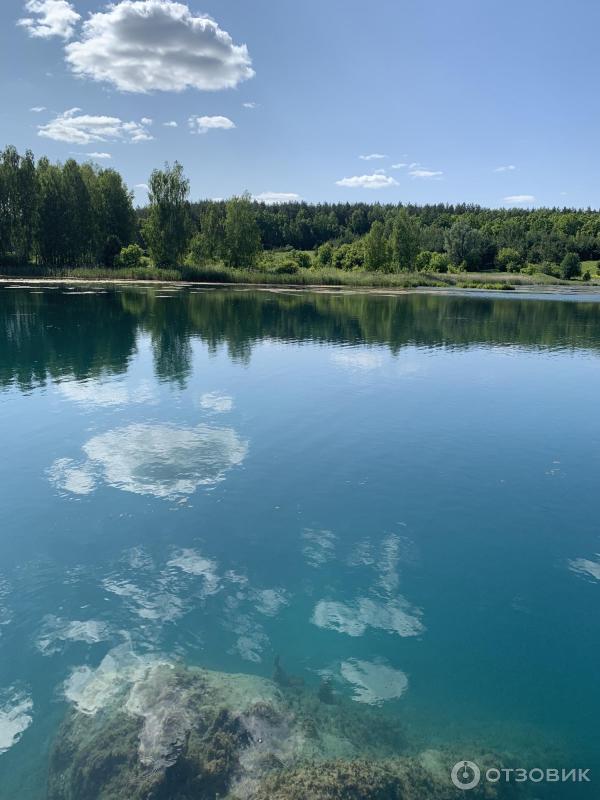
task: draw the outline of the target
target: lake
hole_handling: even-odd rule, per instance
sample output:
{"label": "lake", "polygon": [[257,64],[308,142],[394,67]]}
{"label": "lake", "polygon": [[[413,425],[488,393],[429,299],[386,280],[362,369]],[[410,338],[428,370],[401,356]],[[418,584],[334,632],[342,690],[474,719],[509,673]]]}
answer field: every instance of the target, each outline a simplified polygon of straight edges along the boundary
{"label": "lake", "polygon": [[[600,780],[598,745],[600,636],[600,523],[598,519],[600,436],[600,305],[595,297],[325,293],[209,288],[5,284],[0,290],[0,503],[0,800],[43,800],[49,753],[60,722],[70,707],[96,714],[105,696],[88,684],[107,660],[156,657],[228,673],[272,677],[275,660],[310,688],[326,679],[341,701],[362,712],[399,720],[422,749],[451,746],[475,761],[475,746],[518,755],[526,767],[588,768]],[[592,785],[536,784],[533,797],[599,797]]]}

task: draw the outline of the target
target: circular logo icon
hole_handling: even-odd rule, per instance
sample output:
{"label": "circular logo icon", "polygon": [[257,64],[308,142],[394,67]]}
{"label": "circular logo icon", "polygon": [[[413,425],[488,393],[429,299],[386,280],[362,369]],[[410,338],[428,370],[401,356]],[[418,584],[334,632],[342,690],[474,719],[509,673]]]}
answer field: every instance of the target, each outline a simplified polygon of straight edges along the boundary
{"label": "circular logo icon", "polygon": [[461,761],[454,765],[451,774],[451,778],[454,785],[458,788],[464,790],[469,790],[475,788],[479,784],[481,777],[481,771],[477,764],[471,761]]}

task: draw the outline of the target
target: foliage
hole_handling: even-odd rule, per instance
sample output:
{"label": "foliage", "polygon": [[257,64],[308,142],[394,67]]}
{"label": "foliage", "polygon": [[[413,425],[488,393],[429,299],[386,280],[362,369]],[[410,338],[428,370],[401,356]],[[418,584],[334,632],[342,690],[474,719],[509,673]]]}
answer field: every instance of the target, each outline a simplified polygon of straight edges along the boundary
{"label": "foliage", "polygon": [[568,280],[580,276],[581,272],[581,262],[579,256],[575,253],[571,252],[566,254],[561,262],[560,269],[561,275],[563,279]]}
{"label": "foliage", "polygon": [[189,196],[190,187],[189,182],[184,176],[182,166],[177,161],[172,167],[166,163],[164,170],[153,170],[149,183],[149,199],[150,203],[149,214],[143,225],[143,235],[154,264],[159,267],[176,266],[181,260],[187,248],[190,233]]}
{"label": "foliage", "polygon": [[134,243],[121,250],[116,260],[117,267],[131,270],[136,269],[142,266],[143,252],[142,248],[138,244]]}
{"label": "foliage", "polygon": [[224,227],[224,260],[230,267],[250,267],[254,266],[261,248],[260,231],[256,219],[255,209],[249,194],[246,193],[240,197],[233,197],[227,203]]}
{"label": "foliage", "polygon": [[46,270],[113,267],[119,251],[134,242],[145,245],[156,268],[171,266],[193,268],[209,267],[254,270],[258,265],[270,273],[283,268],[280,256],[271,264],[260,255],[287,251],[288,271],[294,262],[299,274],[308,268],[349,272],[366,269],[372,275],[405,271],[432,273],[497,270],[515,275],[578,276],[575,256],[585,263],[581,270],[595,277],[600,256],[600,213],[591,209],[485,209],[475,205],[387,205],[360,203],[315,204],[291,203],[271,205],[255,202],[247,194],[230,200],[189,203],[189,185],[180,164],[154,171],[150,179],[150,205],[133,212],[132,197],[118,172],[71,160],[54,165],[45,157],[36,162],[30,151],[22,156],[11,146],[0,154],[0,263],[18,268],[31,262]]}
{"label": "foliage", "polygon": [[407,209],[401,208],[398,212],[393,222],[392,230],[390,239],[391,263],[395,269],[408,270],[414,269],[415,261],[419,251],[420,234],[418,222],[408,214]]}
{"label": "foliage", "polygon": [[503,247],[498,253],[496,257],[496,263],[499,270],[510,272],[520,272],[524,265],[524,260],[519,251],[511,247]]}

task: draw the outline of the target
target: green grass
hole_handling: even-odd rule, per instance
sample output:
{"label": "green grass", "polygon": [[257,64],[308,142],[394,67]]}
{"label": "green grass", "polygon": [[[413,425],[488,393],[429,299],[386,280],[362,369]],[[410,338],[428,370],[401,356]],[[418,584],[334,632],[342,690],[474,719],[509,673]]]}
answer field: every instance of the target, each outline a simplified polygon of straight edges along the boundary
{"label": "green grass", "polygon": [[[490,290],[511,290],[518,286],[555,285],[573,283],[540,273],[534,275],[505,273],[448,273],[410,272],[390,273],[359,271],[345,271],[333,268],[321,268],[301,269],[292,274],[254,269],[235,269],[219,265],[198,267],[185,266],[175,269],[163,269],[150,266],[128,269],[110,269],[97,267],[66,269],[46,269],[33,265],[5,269],[5,277],[48,278],[59,278],[79,280],[124,280],[169,282],[176,281],[285,286],[320,286],[406,289],[424,287],[485,289]],[[598,262],[583,262],[588,270],[590,265]]]}

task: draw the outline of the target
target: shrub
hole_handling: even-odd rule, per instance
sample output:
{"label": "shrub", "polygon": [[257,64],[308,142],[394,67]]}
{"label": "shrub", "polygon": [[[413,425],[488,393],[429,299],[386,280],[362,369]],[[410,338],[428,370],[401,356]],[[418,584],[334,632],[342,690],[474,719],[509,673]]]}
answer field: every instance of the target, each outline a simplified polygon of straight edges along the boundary
{"label": "shrub", "polygon": [[575,252],[570,252],[566,254],[561,263],[560,268],[561,275],[564,279],[569,280],[580,275],[581,273],[581,262],[579,257]]}
{"label": "shrub", "polygon": [[131,244],[121,250],[115,261],[116,265],[121,268],[134,269],[141,267],[144,253],[141,247],[136,244]]}
{"label": "shrub", "polygon": [[431,255],[429,266],[429,271],[440,273],[447,273],[450,266],[450,258],[447,253],[433,252]]}
{"label": "shrub", "polygon": [[298,268],[305,269],[309,269],[312,265],[312,261],[311,256],[307,253],[303,251],[295,251],[294,256]]}
{"label": "shrub", "polygon": [[433,254],[431,251],[425,250],[418,253],[415,260],[415,269],[418,271],[429,271],[430,269],[431,258]]}
{"label": "shrub", "polygon": [[500,250],[496,258],[496,265],[499,270],[511,272],[513,273],[520,272],[524,264],[524,259],[517,249],[509,247],[505,247]]}
{"label": "shrub", "polygon": [[275,266],[271,271],[275,274],[294,274],[298,273],[299,269],[298,264],[293,259],[288,259]]}
{"label": "shrub", "polygon": [[589,270],[587,270],[583,273],[582,278],[582,280],[587,282],[591,280],[591,274]]}
{"label": "shrub", "polygon": [[327,266],[331,265],[332,261],[333,253],[334,248],[330,242],[326,242],[318,248],[317,253],[316,261],[319,266]]}

